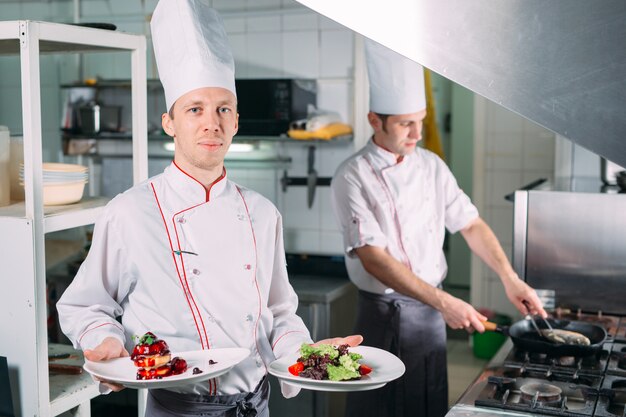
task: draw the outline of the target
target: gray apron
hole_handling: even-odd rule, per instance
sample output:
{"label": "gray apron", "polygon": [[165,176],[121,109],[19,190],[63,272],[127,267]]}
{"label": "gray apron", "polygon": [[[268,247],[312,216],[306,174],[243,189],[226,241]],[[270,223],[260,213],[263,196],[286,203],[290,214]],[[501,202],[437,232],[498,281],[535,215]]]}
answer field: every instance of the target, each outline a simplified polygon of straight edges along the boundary
{"label": "gray apron", "polygon": [[214,396],[177,393],[162,389],[155,389],[149,390],[147,401],[145,417],[194,417],[198,416],[215,417],[269,417],[268,403],[270,390],[270,384],[265,376],[253,393],[246,392],[233,395],[220,395]]}
{"label": "gray apron", "polygon": [[[413,299],[399,294],[379,295],[359,290],[358,311],[355,333],[364,335],[364,345],[376,347],[389,351],[399,357],[406,365],[406,372],[402,377],[376,390],[349,393],[347,397],[346,410],[346,417],[443,417],[448,411],[448,394],[445,323],[440,313],[431,307]],[[363,358],[362,362],[367,364],[367,358]]]}

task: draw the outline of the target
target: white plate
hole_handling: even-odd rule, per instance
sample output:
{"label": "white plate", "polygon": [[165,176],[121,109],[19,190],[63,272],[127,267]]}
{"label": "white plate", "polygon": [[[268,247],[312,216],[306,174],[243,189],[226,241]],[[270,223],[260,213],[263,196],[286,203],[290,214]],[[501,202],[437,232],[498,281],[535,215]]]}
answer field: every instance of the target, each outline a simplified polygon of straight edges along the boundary
{"label": "white plate", "polygon": [[[85,361],[84,369],[91,374],[100,379],[119,384],[131,388],[163,388],[196,383],[219,376],[227,372],[233,367],[249,356],[250,350],[243,348],[217,348],[215,349],[191,351],[172,353],[172,358],[177,356],[187,360],[188,369],[182,374],[165,377],[161,379],[141,380],[136,380],[137,368],[129,357],[119,358],[103,362],[97,362]],[[192,370],[197,366],[203,373],[194,375]],[[216,361],[213,365],[208,364],[210,360]]]}
{"label": "white plate", "polygon": [[398,378],[404,374],[405,370],[405,366],[401,360],[394,355],[384,350],[372,347],[362,346],[349,348],[350,352],[358,353],[363,356],[359,362],[372,368],[372,372],[364,376],[359,380],[345,381],[316,380],[292,375],[288,370],[288,367],[296,363],[299,354],[277,360],[271,363],[269,367],[269,373],[275,376],[280,380],[291,385],[305,389],[320,391],[332,391],[336,392],[359,391],[375,389],[382,387],[387,383]]}

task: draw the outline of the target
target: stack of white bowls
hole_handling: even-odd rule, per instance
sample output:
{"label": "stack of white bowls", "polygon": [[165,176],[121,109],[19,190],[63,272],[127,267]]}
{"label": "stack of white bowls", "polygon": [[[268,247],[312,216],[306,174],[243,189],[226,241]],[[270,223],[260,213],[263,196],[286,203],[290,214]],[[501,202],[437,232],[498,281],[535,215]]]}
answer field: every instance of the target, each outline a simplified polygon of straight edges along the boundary
{"label": "stack of white bowls", "polygon": [[[85,185],[88,181],[88,168],[81,165],[74,164],[52,163],[43,163],[43,205],[61,205],[74,203],[80,201],[83,195]],[[21,185],[24,185],[24,167],[21,163],[19,175]]]}

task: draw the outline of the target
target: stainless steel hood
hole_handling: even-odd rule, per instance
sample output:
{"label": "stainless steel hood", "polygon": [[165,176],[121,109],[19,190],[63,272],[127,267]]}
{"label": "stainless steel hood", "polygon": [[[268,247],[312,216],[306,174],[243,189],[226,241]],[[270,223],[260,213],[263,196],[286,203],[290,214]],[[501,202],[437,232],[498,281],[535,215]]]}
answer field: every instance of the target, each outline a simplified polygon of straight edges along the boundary
{"label": "stainless steel hood", "polygon": [[470,0],[296,0],[317,12],[416,61],[451,80],[620,165],[626,165],[626,3],[622,0],[591,1],[583,0],[511,0],[504,1]]}

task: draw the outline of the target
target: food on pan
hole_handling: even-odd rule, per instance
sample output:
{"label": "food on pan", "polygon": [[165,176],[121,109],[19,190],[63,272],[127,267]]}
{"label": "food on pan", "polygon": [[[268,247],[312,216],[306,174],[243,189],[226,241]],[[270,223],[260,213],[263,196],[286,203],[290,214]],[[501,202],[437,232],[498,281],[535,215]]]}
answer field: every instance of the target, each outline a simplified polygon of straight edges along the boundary
{"label": "food on pan", "polygon": [[541,333],[545,338],[554,343],[561,344],[577,345],[588,346],[591,344],[590,339],[580,333],[566,330],[558,329],[542,329]]}
{"label": "food on pan", "polygon": [[358,362],[362,357],[362,355],[348,351],[349,345],[345,344],[336,347],[331,345],[325,344],[314,346],[303,344],[300,349],[300,356],[295,364],[288,368],[289,372],[296,376],[318,380],[329,380],[334,381],[353,380],[357,380],[371,372],[371,368]]}
{"label": "food on pan", "polygon": [[138,368],[136,379],[141,380],[160,379],[168,376],[181,374],[187,370],[187,362],[183,359],[179,357],[171,358],[171,353],[166,342],[150,332],[146,332],[139,340],[135,346],[131,355],[131,359]]}

